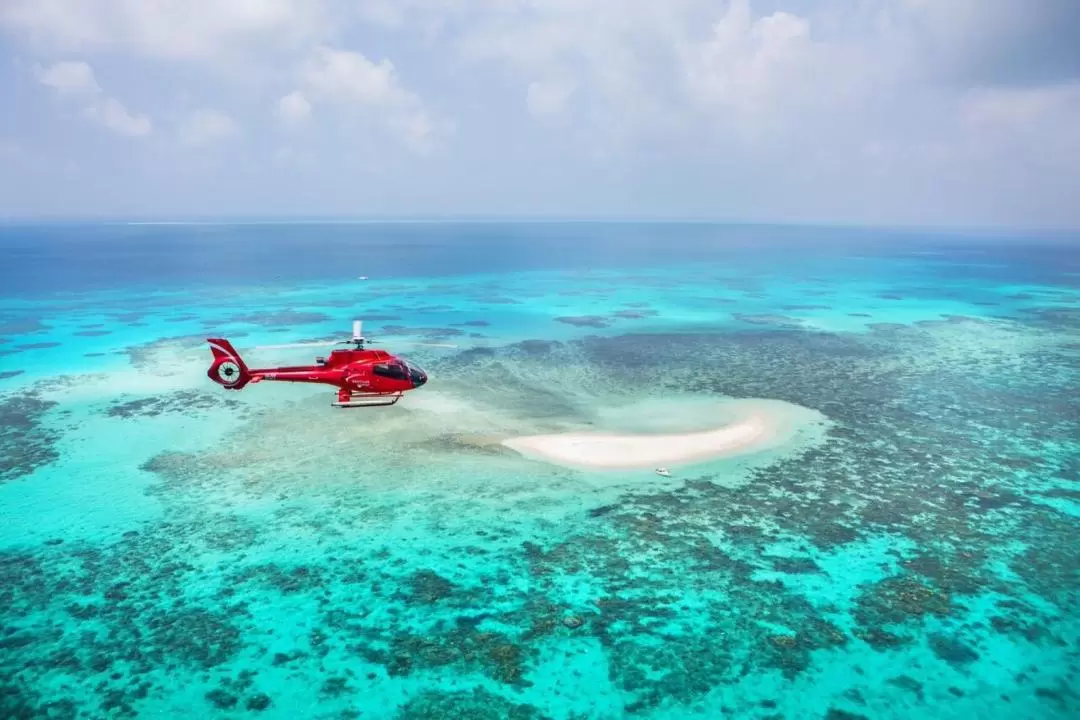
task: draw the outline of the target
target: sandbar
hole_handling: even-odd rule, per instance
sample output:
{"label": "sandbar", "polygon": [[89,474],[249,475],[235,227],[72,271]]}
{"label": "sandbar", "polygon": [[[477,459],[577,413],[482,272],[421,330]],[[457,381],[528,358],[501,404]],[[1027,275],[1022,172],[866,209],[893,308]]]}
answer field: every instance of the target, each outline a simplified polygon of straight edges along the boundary
{"label": "sandbar", "polygon": [[670,468],[752,453],[785,444],[806,421],[799,412],[805,409],[774,401],[744,401],[715,408],[715,422],[723,423],[711,428],[684,432],[662,432],[658,433],[583,431],[517,437],[501,440],[503,445],[529,458],[577,468],[597,470],[614,470]]}

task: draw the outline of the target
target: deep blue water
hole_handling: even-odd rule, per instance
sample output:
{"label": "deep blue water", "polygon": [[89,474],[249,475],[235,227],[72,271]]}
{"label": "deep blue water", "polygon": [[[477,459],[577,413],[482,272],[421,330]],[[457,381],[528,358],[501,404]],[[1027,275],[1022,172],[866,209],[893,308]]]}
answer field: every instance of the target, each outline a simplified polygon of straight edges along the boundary
{"label": "deep blue water", "polygon": [[595,223],[585,222],[481,223],[259,224],[20,224],[0,225],[0,296],[40,296],[48,293],[135,287],[169,289],[200,285],[240,285],[283,281],[332,280],[365,275],[374,278],[424,277],[547,269],[625,268],[682,262],[789,263],[797,258],[818,266],[830,257],[857,254],[879,257],[907,257],[924,252],[943,253],[938,262],[985,263],[986,277],[1024,281],[1049,277],[1065,282],[1080,282],[1076,276],[1062,277],[1062,270],[1077,269],[1078,236],[1055,234],[959,234],[835,227],[761,226],[700,223]]}

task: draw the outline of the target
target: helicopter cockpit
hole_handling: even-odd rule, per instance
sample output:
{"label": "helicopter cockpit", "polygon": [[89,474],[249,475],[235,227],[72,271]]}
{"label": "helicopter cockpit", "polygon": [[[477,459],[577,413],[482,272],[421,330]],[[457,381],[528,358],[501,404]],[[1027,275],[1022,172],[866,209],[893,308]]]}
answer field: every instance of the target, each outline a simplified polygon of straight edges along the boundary
{"label": "helicopter cockpit", "polygon": [[373,366],[373,373],[380,376],[394,379],[411,381],[416,388],[426,383],[427,379],[426,373],[418,367],[399,358],[392,361],[383,363],[378,363]]}

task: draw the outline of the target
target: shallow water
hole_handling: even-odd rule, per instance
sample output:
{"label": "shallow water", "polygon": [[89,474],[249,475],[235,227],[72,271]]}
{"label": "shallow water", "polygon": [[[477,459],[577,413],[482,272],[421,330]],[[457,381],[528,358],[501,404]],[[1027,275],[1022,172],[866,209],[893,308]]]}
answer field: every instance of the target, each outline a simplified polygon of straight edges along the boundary
{"label": "shallow water", "polygon": [[[531,718],[1064,718],[1077,716],[1080,552],[1080,258],[1075,241],[892,234],[846,230],[680,226],[27,226],[0,231],[0,717]],[[828,426],[750,456],[710,462],[665,479],[649,471],[581,472],[523,458],[498,444],[503,437],[580,430],[666,432],[710,426],[718,399],[780,400],[822,415]],[[353,317],[365,319],[365,334],[427,368],[432,381],[391,408],[341,412],[323,388],[264,383],[233,394],[209,382],[207,336],[230,336],[251,365],[308,362],[312,349],[254,351],[255,346],[349,335]],[[449,349],[399,344],[409,340],[458,344]]]}

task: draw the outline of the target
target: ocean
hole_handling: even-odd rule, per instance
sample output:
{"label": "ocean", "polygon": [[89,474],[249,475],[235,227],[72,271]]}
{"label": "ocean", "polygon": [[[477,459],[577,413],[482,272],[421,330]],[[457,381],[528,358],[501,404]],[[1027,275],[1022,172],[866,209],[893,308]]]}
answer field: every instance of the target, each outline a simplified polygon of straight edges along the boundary
{"label": "ocean", "polygon": [[[606,718],[707,719],[1076,718],[1080,713],[1080,242],[1076,235],[644,222],[9,223],[0,226],[0,718]],[[677,467],[666,477],[647,469],[579,470],[518,454],[501,440],[544,433],[680,431],[722,423],[726,409],[751,400],[781,407],[789,431],[766,448]],[[250,365],[306,364],[330,349],[264,346],[349,337],[356,318],[372,342],[423,367],[431,379],[392,407],[341,410],[330,387],[266,382],[233,393],[209,381],[209,337],[228,337]]]}

